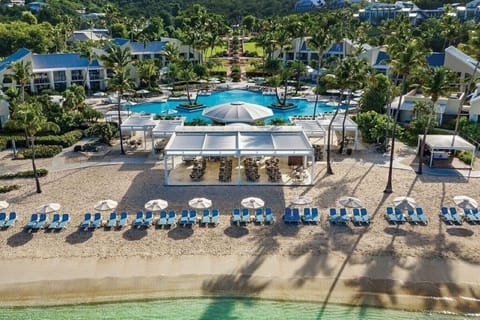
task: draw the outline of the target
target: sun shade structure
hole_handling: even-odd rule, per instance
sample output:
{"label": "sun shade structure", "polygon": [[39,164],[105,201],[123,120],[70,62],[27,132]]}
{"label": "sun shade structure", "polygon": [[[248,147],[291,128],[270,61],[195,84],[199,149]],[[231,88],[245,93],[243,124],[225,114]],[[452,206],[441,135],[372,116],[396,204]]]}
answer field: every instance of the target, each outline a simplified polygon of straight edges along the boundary
{"label": "sun shade structure", "polygon": [[477,201],[467,196],[462,196],[455,196],[453,199],[454,203],[458,206],[463,209],[473,209],[478,208],[478,204]]}
{"label": "sun shade structure", "polygon": [[309,197],[305,196],[300,196],[296,198],[292,201],[292,204],[297,205],[306,205],[314,201],[313,200],[313,199]]}
{"label": "sun shade structure", "polygon": [[9,207],[9,203],[6,201],[0,201],[0,210],[1,210],[5,209]]}
{"label": "sun shade structure", "polygon": [[94,207],[95,210],[104,211],[112,210],[116,208],[118,204],[118,202],[111,200],[107,199],[109,200],[102,200],[96,203]]}
{"label": "sun shade structure", "polygon": [[203,209],[210,208],[212,205],[212,201],[206,198],[192,198],[188,203],[189,206],[196,209]]}
{"label": "sun shade structure", "polygon": [[248,197],[243,199],[242,199],[241,203],[243,207],[250,209],[255,209],[263,207],[265,205],[263,200],[259,198],[255,197]]}
{"label": "sun shade structure", "polygon": [[164,200],[160,199],[153,199],[155,200],[151,200],[144,204],[146,205],[144,206],[146,210],[155,211],[159,211],[164,209],[168,207],[168,202]]}
{"label": "sun shade structure", "polygon": [[[429,167],[433,166],[435,160],[445,160],[450,159],[450,153],[457,151],[470,151],[475,155],[476,147],[461,137],[457,135],[427,135],[425,142],[426,150],[430,150]],[[420,150],[421,143],[424,135],[418,135],[418,150]],[[473,162],[476,157],[472,157],[470,168],[473,166]]]}
{"label": "sun shade structure", "polygon": [[346,196],[348,197],[343,197],[339,199],[339,203],[344,206],[346,207],[353,208],[359,208],[363,206],[362,202],[360,199],[352,197]]}
{"label": "sun shade structure", "polygon": [[416,206],[416,202],[414,198],[404,196],[400,196],[393,199],[393,202],[396,208],[403,210],[413,210]]}
{"label": "sun shade structure", "polygon": [[49,213],[58,211],[61,207],[61,205],[57,203],[47,203],[35,209],[34,212],[39,213]]}
{"label": "sun shade structure", "polygon": [[226,123],[237,122],[245,122],[249,123],[258,120],[267,118],[273,116],[273,112],[271,109],[258,105],[244,102],[240,101],[217,105],[213,107],[207,108],[203,111],[202,115],[218,122]]}

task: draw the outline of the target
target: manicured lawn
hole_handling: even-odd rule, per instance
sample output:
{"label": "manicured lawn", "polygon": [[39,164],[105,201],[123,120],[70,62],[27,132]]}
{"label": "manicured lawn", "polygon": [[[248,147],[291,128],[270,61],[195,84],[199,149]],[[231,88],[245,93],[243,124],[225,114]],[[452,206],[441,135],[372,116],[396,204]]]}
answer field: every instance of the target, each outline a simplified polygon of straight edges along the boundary
{"label": "manicured lawn", "polygon": [[245,42],[244,45],[244,51],[255,52],[256,52],[259,57],[261,57],[264,55],[263,48],[259,47],[256,46],[256,42]]}
{"label": "manicured lawn", "polygon": [[212,52],[209,47],[205,53],[205,57],[208,58],[213,56],[214,57],[219,53],[220,53],[227,50],[227,49],[226,45],[221,46],[215,46]]}

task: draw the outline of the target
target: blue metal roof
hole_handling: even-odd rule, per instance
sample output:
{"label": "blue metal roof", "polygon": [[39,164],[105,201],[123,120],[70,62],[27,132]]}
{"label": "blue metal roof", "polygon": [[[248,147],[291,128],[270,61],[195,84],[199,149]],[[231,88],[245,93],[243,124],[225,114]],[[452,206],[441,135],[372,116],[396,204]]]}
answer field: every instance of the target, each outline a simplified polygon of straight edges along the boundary
{"label": "blue metal roof", "polygon": [[[116,39],[112,39],[111,42],[113,45],[122,46],[129,42],[129,40],[128,39],[120,38],[114,38]],[[109,47],[108,44],[107,47]]]}
{"label": "blue metal roof", "polygon": [[341,42],[339,43],[333,44],[329,50],[328,49],[328,53],[343,53],[343,42]]}
{"label": "blue metal roof", "polygon": [[78,69],[90,67],[100,67],[100,66],[97,60],[93,60],[90,65],[88,59],[79,55],[81,54],[75,53],[64,53],[60,54],[36,54],[32,55],[32,69],[67,69],[78,68]]}
{"label": "blue metal roof", "polygon": [[11,55],[6,58],[2,61],[0,61],[0,71],[2,71],[6,69],[10,66],[10,64],[15,62],[21,59],[30,53],[30,51],[29,50],[25,48],[21,48]]}
{"label": "blue metal roof", "polygon": [[150,42],[130,42],[130,45],[132,54],[147,53],[159,53],[163,51],[167,42],[165,41],[152,41]]}
{"label": "blue metal roof", "polygon": [[427,56],[427,62],[430,67],[439,67],[444,65],[445,55],[445,53],[444,53],[435,52]]}
{"label": "blue metal roof", "polygon": [[379,51],[375,65],[387,65],[387,61],[389,58],[389,56],[387,52],[383,51]]}

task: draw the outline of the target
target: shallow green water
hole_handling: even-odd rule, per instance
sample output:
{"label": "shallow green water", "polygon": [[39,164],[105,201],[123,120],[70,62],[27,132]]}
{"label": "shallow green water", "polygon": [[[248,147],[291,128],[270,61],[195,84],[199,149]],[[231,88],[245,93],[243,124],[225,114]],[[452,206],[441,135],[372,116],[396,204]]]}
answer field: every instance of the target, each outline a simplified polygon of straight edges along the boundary
{"label": "shallow green water", "polygon": [[329,305],[324,308],[321,303],[290,302],[263,300],[219,298],[191,298],[187,299],[174,299],[150,301],[76,305],[52,307],[0,308],[0,319],[67,319],[71,320],[86,319],[174,319],[178,320],[191,319],[293,319],[366,319],[371,320],[380,319],[384,320],[391,319],[459,319],[463,318],[450,315],[408,312],[375,308],[365,308],[340,305]]}

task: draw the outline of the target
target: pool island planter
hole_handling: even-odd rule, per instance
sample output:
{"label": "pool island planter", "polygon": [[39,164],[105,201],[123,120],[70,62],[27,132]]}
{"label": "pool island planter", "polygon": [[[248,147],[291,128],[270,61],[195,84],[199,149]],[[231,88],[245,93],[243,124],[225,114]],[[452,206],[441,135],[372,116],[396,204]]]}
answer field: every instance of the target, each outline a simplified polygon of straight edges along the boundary
{"label": "pool island planter", "polygon": [[205,104],[180,104],[176,106],[176,109],[185,112],[194,112],[200,110],[201,110],[207,107]]}
{"label": "pool island planter", "polygon": [[289,111],[298,108],[298,106],[297,105],[292,103],[287,103],[286,105],[280,104],[278,104],[274,103],[276,104],[272,104],[268,107],[276,111],[283,112]]}

